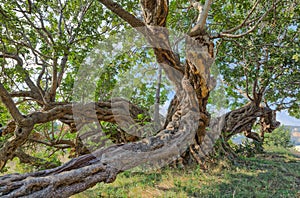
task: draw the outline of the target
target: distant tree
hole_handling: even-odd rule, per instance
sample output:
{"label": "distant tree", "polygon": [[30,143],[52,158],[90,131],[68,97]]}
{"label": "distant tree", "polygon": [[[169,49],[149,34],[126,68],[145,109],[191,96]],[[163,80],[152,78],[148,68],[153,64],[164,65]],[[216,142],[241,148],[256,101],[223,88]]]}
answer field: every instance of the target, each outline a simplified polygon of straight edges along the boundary
{"label": "distant tree", "polygon": [[293,146],[292,142],[291,141],[291,130],[285,126],[280,126],[271,133],[273,134],[267,134],[265,138],[265,142],[264,143],[269,146],[274,146],[278,147],[289,148]]}

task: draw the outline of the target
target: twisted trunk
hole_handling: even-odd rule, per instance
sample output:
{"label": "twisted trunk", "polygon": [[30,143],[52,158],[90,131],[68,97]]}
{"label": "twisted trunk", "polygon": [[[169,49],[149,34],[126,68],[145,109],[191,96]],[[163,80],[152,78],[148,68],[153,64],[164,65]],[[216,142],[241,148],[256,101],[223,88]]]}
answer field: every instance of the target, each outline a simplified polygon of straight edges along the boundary
{"label": "twisted trunk", "polygon": [[66,197],[84,190],[94,185],[98,182],[113,182],[117,174],[125,170],[144,164],[150,163],[151,166],[163,166],[171,162],[176,156],[180,155],[193,140],[195,136],[195,131],[198,127],[198,117],[199,113],[197,110],[197,99],[193,88],[190,84],[188,79],[183,78],[182,83],[183,90],[178,94],[182,99],[177,112],[180,116],[173,116],[172,122],[168,125],[167,129],[163,130],[157,135],[138,142],[120,145],[114,145],[107,148],[98,150],[91,154],[84,155],[74,159],[62,166],[57,168],[38,172],[21,175],[8,175],[0,178],[0,195],[3,197],[18,197],[16,196],[45,197]]}
{"label": "twisted trunk", "polygon": [[[235,156],[235,154],[230,146],[228,142],[232,136],[243,133],[246,137],[252,139],[262,145],[264,138],[264,133],[272,133],[273,130],[277,128],[280,124],[276,119],[276,115],[275,111],[268,107],[264,107],[260,106],[258,102],[253,101],[238,109],[229,112],[217,119],[215,119],[219,121],[215,121],[214,124],[218,123],[221,127],[220,128],[220,132],[222,141],[218,142],[220,143],[215,146],[215,152],[221,152],[227,155],[231,156]],[[259,121],[260,127],[260,134],[252,131],[253,127]],[[262,149],[261,147],[257,149]]]}
{"label": "twisted trunk", "polygon": [[[111,182],[115,180],[117,174],[125,170],[141,165],[147,164],[151,166],[163,166],[169,164],[187,149],[189,145],[194,143],[197,136],[196,143],[201,144],[205,135],[205,128],[209,122],[209,116],[206,110],[206,106],[209,94],[210,80],[209,68],[213,60],[213,45],[206,33],[202,32],[192,37],[187,38],[187,45],[186,62],[183,66],[176,55],[172,52],[169,41],[167,29],[163,28],[166,23],[166,19],[168,12],[168,0],[162,0],[157,1],[149,0],[145,0],[141,2],[143,10],[146,27],[139,30],[145,35],[148,41],[153,46],[157,61],[164,70],[170,81],[174,83],[177,97],[180,102],[171,117],[171,121],[155,136],[133,143],[114,145],[104,149],[99,149],[92,153],[75,158],[66,164],[57,168],[38,172],[20,175],[8,175],[0,178],[0,196],[5,197],[30,196],[31,197],[66,197],[84,190],[94,185],[99,182]],[[118,10],[117,14],[124,19],[129,18],[133,19],[131,15],[126,15],[121,8],[109,1],[100,1],[113,11]],[[61,118],[66,115],[72,112],[60,115]]]}

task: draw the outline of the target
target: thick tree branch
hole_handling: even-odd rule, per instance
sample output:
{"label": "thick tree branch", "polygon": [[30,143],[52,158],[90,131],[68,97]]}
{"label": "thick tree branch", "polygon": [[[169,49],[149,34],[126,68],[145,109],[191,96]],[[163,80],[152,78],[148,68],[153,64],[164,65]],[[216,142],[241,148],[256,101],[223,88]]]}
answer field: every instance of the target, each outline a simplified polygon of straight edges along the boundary
{"label": "thick tree branch", "polygon": [[25,119],[23,120],[25,121],[22,120],[21,124],[17,125],[15,129],[15,134],[13,138],[8,140],[3,146],[0,151],[0,170],[3,168],[8,160],[13,159],[16,149],[23,145],[26,141],[29,135],[33,128],[33,123],[29,121],[31,120]]}
{"label": "thick tree branch", "polygon": [[30,91],[18,91],[14,92],[11,92],[10,95],[12,97],[27,97],[34,98],[34,94]]}
{"label": "thick tree branch", "polygon": [[183,79],[182,86],[185,87],[180,94],[183,98],[184,102],[180,104],[180,109],[185,109],[181,113],[181,117],[173,117],[172,122],[168,125],[166,130],[162,130],[158,135],[134,143],[119,145],[114,145],[107,148],[98,150],[92,154],[82,156],[74,159],[64,165],[57,168],[24,175],[9,175],[0,178],[0,194],[2,197],[23,196],[37,197],[46,196],[50,197],[55,196],[66,197],[84,190],[95,185],[97,182],[111,182],[115,180],[117,174],[123,171],[149,162],[158,165],[168,164],[177,156],[182,152],[187,149],[188,145],[193,142],[195,135],[195,130],[198,126],[199,113],[197,110],[197,98],[188,79]]}
{"label": "thick tree branch", "polygon": [[142,27],[146,25],[142,22],[142,21],[137,18],[132,14],[131,14],[124,9],[117,3],[111,0],[97,0],[104,5],[110,10],[120,17],[122,19],[132,26],[133,27]]}
{"label": "thick tree branch", "polygon": [[147,39],[149,43],[153,49],[155,53],[157,61],[164,70],[169,79],[177,86],[175,87],[180,87],[181,81],[183,77],[184,69],[180,62],[179,57],[173,52],[170,44],[168,30],[165,28],[166,24],[166,20],[168,15],[168,0],[161,0],[157,1],[153,0],[142,0],[141,5],[145,22],[147,29],[146,28],[141,31]]}
{"label": "thick tree branch", "polygon": [[15,156],[19,158],[20,162],[23,163],[38,167],[39,168],[47,169],[52,168],[58,167],[57,166],[57,165],[53,163],[47,161],[43,159],[31,156],[27,154],[23,151],[20,149],[18,149],[15,154]]}
{"label": "thick tree branch", "polygon": [[2,83],[0,81],[0,97],[3,104],[5,105],[16,122],[20,123],[24,118],[20,112],[19,111],[15,104],[10,95],[4,87]]}
{"label": "thick tree branch", "polygon": [[39,101],[40,102],[42,102],[42,97],[39,93],[39,91],[37,87],[33,82],[30,77],[28,73],[23,67],[23,61],[18,55],[9,53],[3,53],[5,54],[0,54],[0,58],[9,58],[14,60],[17,61],[17,67],[19,67],[25,75],[25,79],[24,80],[28,87],[31,89],[33,98]]}
{"label": "thick tree branch", "polygon": [[[222,129],[222,132],[225,138],[225,140],[229,140],[233,135],[244,132],[248,133],[252,131],[251,130],[254,124],[257,120],[257,118],[261,118],[261,123],[263,122],[265,123],[261,124],[262,129],[267,127],[264,126],[268,126],[269,131],[267,132],[271,132],[280,125],[280,123],[276,121],[276,115],[275,111],[274,111],[268,107],[264,107],[258,106],[258,104],[254,102],[251,102],[246,105],[240,108],[227,113],[226,112],[225,118],[226,122]],[[266,130],[265,128],[264,131]]]}
{"label": "thick tree branch", "polygon": [[198,35],[202,32],[203,32],[205,28],[206,22],[208,15],[208,13],[210,9],[212,2],[212,0],[206,0],[205,3],[205,4],[201,13],[200,18],[196,25],[192,28],[189,34],[189,35],[193,37],[193,36],[197,36]]}
{"label": "thick tree branch", "polygon": [[[161,166],[167,165],[183,153],[190,145],[195,143],[195,135],[199,135],[197,141],[201,145],[205,133],[205,129],[208,125],[209,121],[209,116],[206,110],[206,105],[210,90],[209,87],[211,81],[209,69],[213,61],[213,43],[209,41],[209,37],[205,34],[192,38],[188,38],[186,68],[181,65],[179,59],[172,51],[170,45],[168,32],[165,28],[168,11],[168,0],[162,0],[156,1],[152,0],[141,1],[146,26],[142,31],[154,49],[157,60],[165,70],[171,80],[175,82],[176,92],[179,102],[169,124],[155,136],[136,142],[127,144],[115,145],[102,149],[97,150],[92,154],[79,157],[60,167],[35,173],[20,175],[10,175],[0,178],[0,196],[4,197],[21,196],[40,197],[45,195],[50,197],[55,196],[66,197],[84,190],[94,185],[98,182],[112,182],[118,173],[137,166],[147,164]],[[96,118],[90,110],[95,108],[95,104],[89,104],[85,105],[78,105],[77,109],[67,105],[63,105],[51,107],[43,112],[35,112],[28,116],[28,120],[30,120],[34,123],[40,123],[66,116],[77,115],[83,114],[83,118],[87,120]],[[117,4],[108,0],[98,0],[134,27],[145,26],[145,25],[130,14]],[[129,115],[118,111],[116,115]],[[180,74],[175,74],[175,71]]]}
{"label": "thick tree branch", "polygon": [[[169,41],[169,37],[166,29],[161,27],[165,27],[166,23],[166,19],[168,12],[168,4],[166,0],[161,0],[157,1],[151,0],[145,0],[141,1],[145,23],[138,19],[136,17],[125,10],[118,4],[110,0],[98,0],[109,9],[131,25],[134,28],[145,36],[150,44],[153,48],[155,52],[158,62],[165,71],[169,78],[174,82],[180,86],[180,80],[183,76],[179,77],[176,73],[176,69],[180,74],[184,71],[179,59],[172,51]],[[156,27],[150,27],[154,25]],[[170,66],[172,68],[166,68]]]}
{"label": "thick tree branch", "polygon": [[[63,122],[72,126],[71,130],[75,131],[80,130],[81,127],[88,123],[92,123],[98,121],[104,121],[113,123],[117,123],[121,127],[127,129],[126,133],[140,137],[142,137],[145,132],[143,127],[136,125],[137,120],[139,114],[147,115],[146,112],[128,101],[120,98],[116,98],[106,102],[89,103],[84,105],[80,104],[65,104],[49,106],[44,111],[34,112],[24,117],[20,114],[21,118],[22,118],[20,126],[16,126],[16,123],[12,123],[11,127],[4,130],[6,134],[15,131],[16,137],[11,140],[6,142],[0,151],[0,169],[2,169],[8,160],[12,159],[17,148],[23,145],[27,140],[34,124],[39,124],[48,122],[59,119]],[[63,144],[65,143],[70,145],[72,142],[66,142],[63,140],[59,140],[55,143]],[[74,115],[82,119],[75,121]],[[2,98],[1,86],[0,83],[0,93]],[[39,143],[45,143],[44,141]]]}

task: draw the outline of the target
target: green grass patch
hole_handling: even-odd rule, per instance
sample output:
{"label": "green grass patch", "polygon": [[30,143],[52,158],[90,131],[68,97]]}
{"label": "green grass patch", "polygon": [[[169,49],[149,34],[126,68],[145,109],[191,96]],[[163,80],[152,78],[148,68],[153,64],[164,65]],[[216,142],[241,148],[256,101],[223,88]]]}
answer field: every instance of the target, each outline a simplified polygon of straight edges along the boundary
{"label": "green grass patch", "polygon": [[119,175],[115,182],[111,184],[98,183],[95,187],[73,197],[73,198],[90,197],[139,197],[143,198],[152,197],[226,197],[273,197],[288,197],[286,198],[300,197],[300,158],[287,149],[281,148],[275,148],[268,147],[265,154],[260,154],[250,158],[241,157],[232,164],[226,161],[220,161],[212,168],[206,171],[201,170],[198,166],[190,167],[183,169],[166,169],[148,173],[127,171]]}

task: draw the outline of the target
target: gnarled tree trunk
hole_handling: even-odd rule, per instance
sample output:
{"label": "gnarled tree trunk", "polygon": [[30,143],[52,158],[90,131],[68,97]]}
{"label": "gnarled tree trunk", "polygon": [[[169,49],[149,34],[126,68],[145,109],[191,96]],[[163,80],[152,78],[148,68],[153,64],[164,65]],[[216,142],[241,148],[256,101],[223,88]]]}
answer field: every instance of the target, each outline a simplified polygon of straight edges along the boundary
{"label": "gnarled tree trunk", "polygon": [[[144,34],[150,44],[153,48],[158,62],[165,71],[170,81],[174,83],[177,97],[180,102],[171,117],[171,121],[155,136],[133,143],[114,145],[104,149],[99,149],[92,153],[75,158],[69,162],[59,167],[53,169],[20,175],[16,174],[4,176],[0,178],[0,196],[5,197],[30,196],[31,197],[66,197],[84,190],[94,185],[99,182],[111,182],[115,180],[117,174],[125,170],[144,164],[149,164],[152,166],[163,166],[172,162],[192,144],[196,143],[201,144],[205,135],[205,129],[208,125],[209,121],[209,116],[206,110],[206,106],[209,94],[210,84],[210,77],[209,68],[213,61],[213,45],[201,24],[200,27],[201,31],[193,32],[193,37],[187,37],[186,41],[187,45],[186,60],[185,64],[181,64],[178,57],[174,54],[170,46],[167,29],[165,28],[168,11],[168,0],[143,0],[141,2],[145,23],[140,21],[125,11],[117,4],[109,0],[98,0],[134,27],[139,25],[144,26],[136,29]],[[62,119],[66,115],[73,112],[68,110],[53,116],[53,119]],[[201,20],[207,20],[205,14]],[[32,123],[39,123],[35,119]],[[25,140],[29,136],[23,136]],[[45,118],[50,119],[45,114]],[[24,119],[28,121],[29,117]]]}

